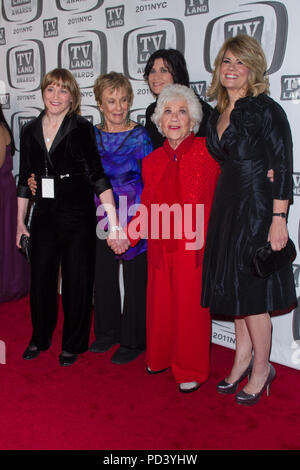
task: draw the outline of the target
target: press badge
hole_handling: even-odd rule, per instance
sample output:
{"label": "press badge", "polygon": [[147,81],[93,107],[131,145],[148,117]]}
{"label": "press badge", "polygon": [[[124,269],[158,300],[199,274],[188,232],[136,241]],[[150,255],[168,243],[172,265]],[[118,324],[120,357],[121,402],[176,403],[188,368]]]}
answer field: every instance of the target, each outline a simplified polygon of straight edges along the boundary
{"label": "press badge", "polygon": [[45,176],[41,177],[41,188],[42,198],[53,198],[55,197],[54,190],[54,178],[52,177],[48,177]]}

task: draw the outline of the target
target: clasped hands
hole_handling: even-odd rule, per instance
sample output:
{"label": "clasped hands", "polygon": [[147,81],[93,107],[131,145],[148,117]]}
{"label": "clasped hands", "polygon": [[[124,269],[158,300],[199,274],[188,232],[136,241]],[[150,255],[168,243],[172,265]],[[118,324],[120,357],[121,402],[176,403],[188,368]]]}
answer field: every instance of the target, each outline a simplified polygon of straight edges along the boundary
{"label": "clasped hands", "polygon": [[107,243],[109,247],[113,250],[116,255],[120,255],[124,253],[129,249],[130,243],[124,231],[121,227],[118,227],[118,230],[113,231],[111,230],[107,238]]}

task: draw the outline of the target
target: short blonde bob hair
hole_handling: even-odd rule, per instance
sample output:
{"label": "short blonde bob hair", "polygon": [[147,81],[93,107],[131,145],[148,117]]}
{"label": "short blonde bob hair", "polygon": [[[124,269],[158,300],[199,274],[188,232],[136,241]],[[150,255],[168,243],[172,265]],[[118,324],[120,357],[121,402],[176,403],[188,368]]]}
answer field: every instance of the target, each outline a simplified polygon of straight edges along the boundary
{"label": "short blonde bob hair", "polygon": [[104,90],[109,89],[113,92],[122,88],[125,90],[129,107],[130,108],[133,102],[133,92],[132,87],[130,82],[125,75],[113,71],[106,74],[100,75],[96,80],[94,84],[94,91],[95,99],[97,103],[102,104],[102,97]]}
{"label": "short blonde bob hair", "polygon": [[162,134],[162,131],[160,127],[160,123],[165,107],[170,103],[179,100],[185,100],[187,104],[190,119],[194,122],[193,132],[196,134],[198,132],[201,122],[203,114],[201,104],[198,98],[193,89],[183,85],[177,84],[171,84],[165,86],[159,96],[157,102],[155,110],[151,118],[153,122],[157,127],[158,131]]}
{"label": "short blonde bob hair", "polygon": [[56,68],[45,75],[42,81],[41,86],[42,97],[45,90],[49,85],[54,85],[54,84],[66,89],[70,92],[72,101],[70,109],[68,114],[74,113],[76,114],[80,114],[80,110],[81,96],[79,87],[77,81],[69,70],[62,68]]}
{"label": "short blonde bob hair", "polygon": [[249,68],[248,85],[247,96],[256,96],[261,93],[269,93],[269,81],[266,74],[267,66],[265,55],[259,42],[253,38],[247,35],[239,35],[232,38],[227,39],[222,46],[215,60],[212,81],[210,86],[207,92],[207,96],[212,99],[217,101],[217,108],[220,113],[224,111],[229,101],[227,90],[220,82],[220,68],[227,50],[229,51],[247,67]]}

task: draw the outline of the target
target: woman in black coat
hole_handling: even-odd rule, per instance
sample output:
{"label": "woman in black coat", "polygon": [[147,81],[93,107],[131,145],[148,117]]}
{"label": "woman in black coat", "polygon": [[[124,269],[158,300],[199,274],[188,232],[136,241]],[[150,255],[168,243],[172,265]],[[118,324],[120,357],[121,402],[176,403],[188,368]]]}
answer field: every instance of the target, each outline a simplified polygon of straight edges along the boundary
{"label": "woman in black coat", "polygon": [[92,303],[95,248],[96,215],[94,201],[94,191],[99,196],[107,211],[110,221],[111,230],[118,225],[110,182],[104,173],[99,156],[92,124],[79,115],[80,109],[80,91],[75,79],[70,72],[64,69],[55,69],[44,77],[41,88],[45,109],[38,117],[24,126],[21,133],[20,154],[20,174],[17,192],[18,204],[17,246],[20,246],[20,238],[22,234],[29,235],[24,222],[31,193],[26,181],[34,172],[37,182],[36,201],[30,229],[30,248],[31,282],[30,301],[33,332],[30,343],[23,355],[23,359],[33,359],[42,351],[47,350],[50,346],[57,319],[57,296],[59,267],[61,266],[62,284],[62,300],[64,315],[62,350],[59,360],[61,365],[70,365],[77,359],[77,355],[88,349]]}

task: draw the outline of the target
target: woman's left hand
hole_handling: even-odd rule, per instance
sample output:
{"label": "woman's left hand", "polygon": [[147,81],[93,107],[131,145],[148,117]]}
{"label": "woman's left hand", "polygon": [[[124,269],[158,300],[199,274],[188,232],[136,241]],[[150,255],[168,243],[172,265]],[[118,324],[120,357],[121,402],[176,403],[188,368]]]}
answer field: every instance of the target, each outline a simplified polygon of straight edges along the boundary
{"label": "woman's left hand", "polygon": [[107,239],[107,243],[109,247],[113,250],[115,254],[120,255],[124,253],[129,249],[130,243],[123,229],[120,226],[119,230],[114,231],[110,231],[108,236]]}
{"label": "woman's left hand", "polygon": [[286,219],[279,217],[273,217],[273,220],[269,230],[268,239],[268,240],[271,244],[272,250],[275,251],[279,251],[284,248],[287,243],[288,239],[288,232],[286,223]]}

